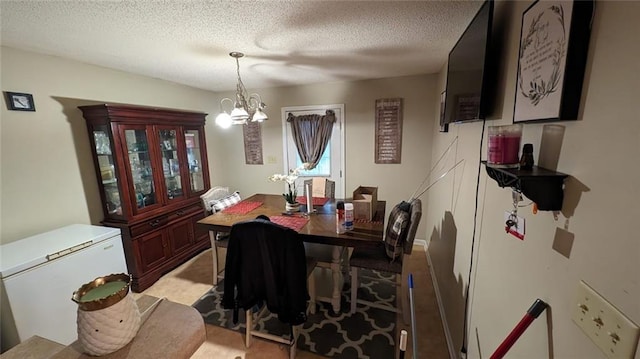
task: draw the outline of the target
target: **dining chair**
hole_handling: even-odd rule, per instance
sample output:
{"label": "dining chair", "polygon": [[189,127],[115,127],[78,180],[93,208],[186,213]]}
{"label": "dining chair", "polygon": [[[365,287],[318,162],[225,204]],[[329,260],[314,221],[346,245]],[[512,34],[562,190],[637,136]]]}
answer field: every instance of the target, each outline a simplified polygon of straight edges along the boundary
{"label": "dining chair", "polygon": [[304,180],[303,193],[306,199],[306,189],[308,185],[312,193],[314,193],[313,189],[314,181],[316,185],[320,184],[324,181],[324,190],[320,192],[323,193],[323,197],[334,199],[335,197],[335,181],[319,177],[313,177],[315,178]]}
{"label": "dining chair", "polygon": [[[422,213],[421,199],[414,199],[408,204],[410,205],[408,213],[409,221],[403,232],[399,234],[403,241],[400,243],[401,247],[397,252],[398,257],[392,260],[388,249],[390,238],[389,238],[395,222],[394,215],[395,211],[391,211],[385,234],[385,244],[376,247],[368,248],[357,247],[353,249],[349,262],[351,274],[351,303],[350,312],[355,314],[357,302],[368,306],[403,314],[403,321],[408,325],[409,321],[408,286],[405,279],[406,269],[408,261],[405,257],[411,254],[415,237]],[[389,305],[362,300],[357,298],[358,290],[359,286],[358,282],[361,268],[393,274],[395,278],[392,284],[401,288],[400,293],[400,304],[396,299],[396,307]],[[374,278],[373,279],[380,280],[380,278]]]}
{"label": "dining chair", "polygon": [[[302,240],[296,231],[272,222],[265,216],[260,216],[256,219],[237,223],[232,226],[230,234],[225,269],[226,275],[222,305],[228,309],[234,309],[234,323],[237,323],[237,309],[242,308],[245,312],[246,323],[245,334],[245,346],[250,347],[253,337],[258,337],[289,345],[289,358],[295,358],[297,341],[300,327],[306,322],[308,312],[315,313],[315,282],[312,273],[316,265],[316,259],[306,256]],[[290,326],[289,336],[279,336],[259,331],[253,327],[268,311],[278,315],[278,319]]]}
{"label": "dining chair", "polygon": [[[345,258],[348,252],[347,247],[339,247],[340,254],[339,255],[343,262],[337,264],[338,268],[334,268],[336,265],[333,261],[333,256],[334,246],[330,246],[323,244],[305,243],[308,252],[318,260],[317,267],[326,270],[331,270],[333,274],[332,277],[332,281],[341,281],[335,275],[338,271],[342,274],[344,265]],[[312,193],[319,192],[313,190],[314,184],[317,186],[323,186],[322,197],[333,199],[335,198],[335,181],[330,180],[322,177],[315,177],[303,181],[304,189],[303,194],[306,198],[307,194],[306,192],[308,187]],[[331,302],[333,298],[323,297],[318,297],[319,300]]]}
{"label": "dining chair", "polygon": [[[219,279],[225,278],[223,274],[221,274],[223,270],[219,268],[218,253],[218,248],[227,248],[228,244],[228,233],[225,233],[213,231],[209,231],[209,236],[211,243],[213,262],[213,286],[217,285]],[[202,195],[200,197],[206,217],[207,216],[216,212],[215,203],[230,195],[229,188],[230,187],[214,186]]]}

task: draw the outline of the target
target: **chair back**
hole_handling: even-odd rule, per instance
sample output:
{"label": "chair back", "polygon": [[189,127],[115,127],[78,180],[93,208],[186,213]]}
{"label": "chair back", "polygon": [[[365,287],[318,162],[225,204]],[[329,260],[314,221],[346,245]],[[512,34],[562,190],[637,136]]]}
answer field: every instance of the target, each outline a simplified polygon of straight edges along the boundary
{"label": "chair back", "polygon": [[200,196],[203,207],[205,214],[210,214],[214,212],[214,210],[212,207],[212,201],[218,200],[223,198],[229,195],[229,187],[215,186]]}
{"label": "chair back", "polygon": [[236,304],[247,311],[261,300],[265,301],[270,311],[278,314],[281,321],[295,325],[306,321],[307,302],[310,298],[307,286],[307,261],[303,242],[296,231],[259,217],[253,220],[238,222],[231,227],[229,244],[226,256],[223,302],[225,308],[231,309]]}
{"label": "chair back", "polygon": [[[335,181],[334,181],[327,179],[325,180],[324,197],[332,199],[336,198],[335,197]],[[307,184],[312,194],[313,192],[313,179],[308,179],[304,181],[304,195],[306,198],[306,192]]]}
{"label": "chair back", "polygon": [[406,239],[404,245],[404,254],[411,254],[416,234],[420,221],[422,213],[421,199],[413,199],[410,203],[411,206],[410,211],[410,220]]}

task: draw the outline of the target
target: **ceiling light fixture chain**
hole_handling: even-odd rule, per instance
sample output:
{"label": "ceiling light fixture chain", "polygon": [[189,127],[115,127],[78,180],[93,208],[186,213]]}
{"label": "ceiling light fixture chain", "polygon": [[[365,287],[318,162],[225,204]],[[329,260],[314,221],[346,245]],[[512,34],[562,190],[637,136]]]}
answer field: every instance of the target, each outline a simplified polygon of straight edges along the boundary
{"label": "ceiling light fixture chain", "polygon": [[246,107],[246,95],[247,91],[242,81],[240,73],[239,59],[245,55],[243,53],[235,52],[231,52],[229,55],[235,58],[237,67],[237,77],[236,96],[236,100],[242,107]]}
{"label": "ceiling light fixture chain", "polygon": [[[266,106],[261,100],[260,96],[256,93],[249,95],[241,79],[239,63],[239,58],[244,57],[244,54],[240,52],[232,52],[228,55],[236,59],[237,71],[236,100],[235,102],[228,98],[222,98],[220,105],[220,113],[216,118],[215,122],[219,127],[227,128],[234,124],[246,124],[249,120],[253,122],[261,122],[269,118],[263,110]],[[226,100],[231,102],[235,105],[230,114],[223,110],[222,104]]]}

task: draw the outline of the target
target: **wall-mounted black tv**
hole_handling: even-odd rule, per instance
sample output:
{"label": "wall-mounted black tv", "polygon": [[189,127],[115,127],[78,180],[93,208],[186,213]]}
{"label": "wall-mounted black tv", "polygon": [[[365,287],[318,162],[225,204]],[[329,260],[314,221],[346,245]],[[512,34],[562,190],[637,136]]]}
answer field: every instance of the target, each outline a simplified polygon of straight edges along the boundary
{"label": "wall-mounted black tv", "polygon": [[492,80],[493,67],[490,55],[490,45],[493,14],[493,0],[487,0],[482,5],[449,54],[448,63],[444,124],[475,121],[484,119],[487,114],[493,84],[488,83]]}

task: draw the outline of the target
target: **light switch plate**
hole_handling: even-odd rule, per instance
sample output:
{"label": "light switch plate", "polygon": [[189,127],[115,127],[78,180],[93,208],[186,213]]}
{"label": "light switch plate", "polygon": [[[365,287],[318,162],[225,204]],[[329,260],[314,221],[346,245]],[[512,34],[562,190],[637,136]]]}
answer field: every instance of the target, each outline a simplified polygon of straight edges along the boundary
{"label": "light switch plate", "polygon": [[633,358],[636,350],[640,334],[640,328],[632,321],[583,281],[579,282],[576,299],[572,315],[572,319],[583,331],[603,352],[609,358]]}

